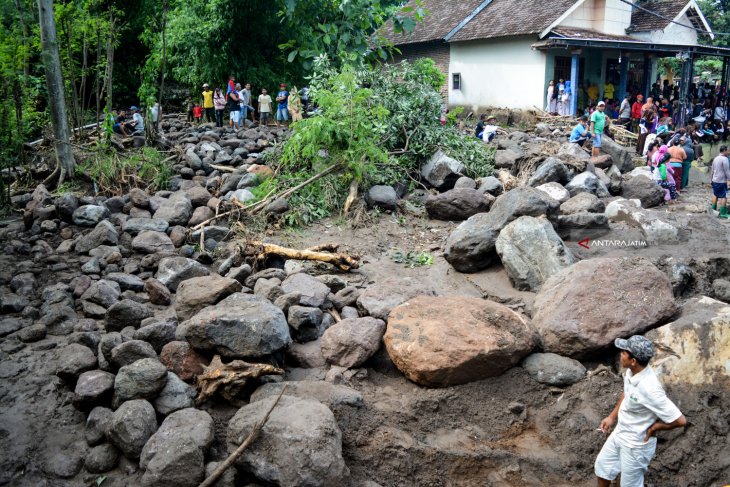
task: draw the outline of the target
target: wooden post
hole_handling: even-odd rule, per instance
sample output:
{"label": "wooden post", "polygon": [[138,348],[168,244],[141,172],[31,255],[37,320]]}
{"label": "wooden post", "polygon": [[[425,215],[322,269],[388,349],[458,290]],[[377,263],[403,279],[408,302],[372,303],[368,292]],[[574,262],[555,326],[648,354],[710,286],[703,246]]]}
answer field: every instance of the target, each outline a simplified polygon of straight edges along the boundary
{"label": "wooden post", "polygon": [[63,182],[65,177],[73,178],[75,167],[74,157],[69,142],[69,130],[65,102],[65,96],[58,45],[53,6],[53,0],[38,0],[40,30],[42,45],[42,58],[45,70],[49,104],[51,109],[51,118],[54,135],[54,144],[57,160],[57,168],[60,168],[59,185]]}

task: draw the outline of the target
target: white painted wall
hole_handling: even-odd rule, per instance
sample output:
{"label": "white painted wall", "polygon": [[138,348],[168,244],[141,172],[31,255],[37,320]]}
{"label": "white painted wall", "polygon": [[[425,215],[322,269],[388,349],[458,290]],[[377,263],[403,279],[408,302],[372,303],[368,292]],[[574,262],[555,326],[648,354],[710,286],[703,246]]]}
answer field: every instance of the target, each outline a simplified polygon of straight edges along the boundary
{"label": "white painted wall", "polygon": [[605,11],[603,25],[602,27],[597,29],[598,30],[605,33],[615,35],[626,35],[626,29],[630,26],[632,6],[618,0],[605,0]]}
{"label": "white painted wall", "polygon": [[[633,33],[632,36],[647,41],[658,43],[685,45],[698,45],[698,39],[697,32],[691,29],[672,23],[668,23],[669,25],[663,30],[658,30],[650,32]],[[687,25],[692,25],[686,14],[680,17],[678,22]]]}
{"label": "white painted wall", "polygon": [[619,35],[626,35],[626,28],[629,27],[631,20],[631,6],[618,0],[587,0],[578,7],[565,19],[558,25],[561,27],[567,27],[585,29],[592,29],[606,34]]}
{"label": "white painted wall", "polygon": [[593,29],[593,23],[595,4],[595,0],[585,0],[582,4],[575,9],[570,15],[559,24],[560,27],[567,27],[583,29]]}
{"label": "white painted wall", "polygon": [[[464,106],[476,112],[482,107],[503,107],[519,109],[526,109],[534,106],[541,107],[545,104],[543,89],[545,74],[546,56],[544,52],[531,49],[531,45],[537,40],[533,37],[452,43],[449,71],[449,106]],[[453,90],[452,81],[453,73],[461,73],[461,90]]]}

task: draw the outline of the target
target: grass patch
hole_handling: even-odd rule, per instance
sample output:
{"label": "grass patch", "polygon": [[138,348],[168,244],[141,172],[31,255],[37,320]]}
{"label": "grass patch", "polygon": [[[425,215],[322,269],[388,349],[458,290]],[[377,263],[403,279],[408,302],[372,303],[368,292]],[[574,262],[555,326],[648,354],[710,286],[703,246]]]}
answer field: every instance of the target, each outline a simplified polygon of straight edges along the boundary
{"label": "grass patch", "polygon": [[152,192],[166,188],[172,173],[171,163],[165,161],[164,155],[149,146],[128,155],[121,156],[115,152],[101,152],[77,165],[76,169],[77,175],[90,179],[96,186],[99,193],[110,195],[120,195],[136,187],[146,189]]}

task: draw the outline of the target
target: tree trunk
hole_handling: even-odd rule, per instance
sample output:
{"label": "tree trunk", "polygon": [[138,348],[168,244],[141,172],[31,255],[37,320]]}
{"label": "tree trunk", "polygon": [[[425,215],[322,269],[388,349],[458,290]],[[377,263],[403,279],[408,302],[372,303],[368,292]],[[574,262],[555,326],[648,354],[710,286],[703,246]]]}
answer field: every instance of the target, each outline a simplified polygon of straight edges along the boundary
{"label": "tree trunk", "polygon": [[155,131],[159,133],[159,125],[162,113],[162,101],[165,82],[166,68],[166,27],[168,8],[169,7],[168,0],[163,0],[162,32],[162,41],[163,49],[161,67],[161,81],[158,99],[158,110]]}
{"label": "tree trunk", "polygon": [[[80,137],[80,131],[83,124],[80,113],[76,83],[76,76],[75,65],[71,45],[71,36],[72,22],[68,17],[63,20],[63,31],[66,39],[67,55],[69,70],[70,84],[71,104],[72,116],[71,118],[73,127],[78,127]],[[74,129],[71,135],[76,137],[76,129]]]}
{"label": "tree trunk", "polygon": [[47,87],[54,137],[54,144],[57,161],[57,165],[60,169],[59,184],[67,177],[73,178],[75,167],[74,157],[69,142],[69,133],[68,120],[66,114],[64,87],[61,71],[61,66],[53,8],[53,0],[38,0],[40,30],[42,45],[42,58],[45,70]]}
{"label": "tree trunk", "polygon": [[113,88],[112,84],[113,76],[114,38],[115,34],[114,29],[114,22],[113,11],[110,4],[109,11],[109,32],[107,36],[107,58],[106,75],[105,79],[106,83],[106,91],[107,101],[106,105],[108,113],[112,112]]}
{"label": "tree trunk", "polygon": [[95,84],[96,106],[96,127],[97,133],[99,130],[99,122],[101,115],[101,96],[103,83],[102,82],[102,78],[99,67],[101,66],[101,27],[97,22],[97,56],[96,71]]}
{"label": "tree trunk", "polygon": [[21,0],[15,0],[16,9],[17,9],[23,37],[23,66],[24,78],[23,83],[26,89],[28,85],[29,75],[28,48],[27,49],[29,33],[27,25],[25,21],[25,13]]}

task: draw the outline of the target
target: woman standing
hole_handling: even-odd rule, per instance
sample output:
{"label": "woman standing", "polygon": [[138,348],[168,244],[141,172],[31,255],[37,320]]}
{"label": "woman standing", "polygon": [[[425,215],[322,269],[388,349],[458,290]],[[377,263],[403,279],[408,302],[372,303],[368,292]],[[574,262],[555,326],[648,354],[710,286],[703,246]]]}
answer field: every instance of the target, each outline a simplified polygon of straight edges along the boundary
{"label": "woman standing", "polygon": [[226,103],[225,97],[222,93],[220,88],[215,88],[213,99],[215,111],[216,125],[218,127],[223,127],[223,116]]}
{"label": "woman standing", "polygon": [[294,86],[288,97],[288,107],[291,117],[292,122],[296,122],[302,120],[302,101],[296,86]]}
{"label": "woman standing", "polygon": [[553,96],[554,90],[554,80],[550,80],[547,89],[546,102],[546,106],[545,111],[552,113],[554,112]]}

